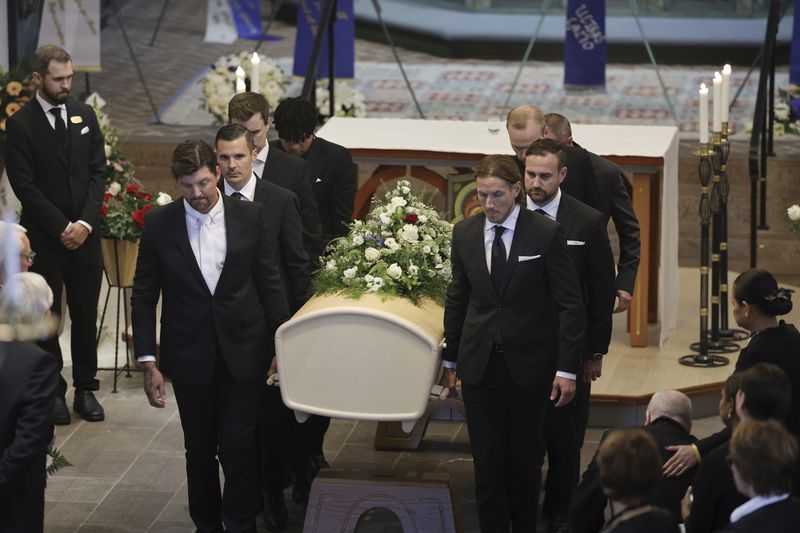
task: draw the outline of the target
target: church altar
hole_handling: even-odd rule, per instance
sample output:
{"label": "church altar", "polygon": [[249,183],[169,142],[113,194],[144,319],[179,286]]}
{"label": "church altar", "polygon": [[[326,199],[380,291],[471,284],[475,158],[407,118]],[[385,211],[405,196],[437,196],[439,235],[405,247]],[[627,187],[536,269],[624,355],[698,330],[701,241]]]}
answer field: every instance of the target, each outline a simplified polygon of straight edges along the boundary
{"label": "church altar", "polygon": [[[676,324],[679,292],[677,207],[678,195],[678,128],[667,126],[573,124],[574,140],[583,147],[619,164],[632,179],[634,208],[640,223],[642,244],[641,258],[630,316],[631,346],[645,346],[647,342],[647,323],[660,321],[659,345],[663,344]],[[406,174],[437,187],[443,194],[447,194],[447,178],[427,167],[472,167],[486,155],[499,153],[513,155],[503,123],[495,124],[499,131],[491,133],[488,121],[468,121],[333,117],[316,133],[321,137],[344,146],[350,150],[356,163],[381,165],[357,192],[354,216],[363,217],[367,212],[371,198],[381,183]]]}

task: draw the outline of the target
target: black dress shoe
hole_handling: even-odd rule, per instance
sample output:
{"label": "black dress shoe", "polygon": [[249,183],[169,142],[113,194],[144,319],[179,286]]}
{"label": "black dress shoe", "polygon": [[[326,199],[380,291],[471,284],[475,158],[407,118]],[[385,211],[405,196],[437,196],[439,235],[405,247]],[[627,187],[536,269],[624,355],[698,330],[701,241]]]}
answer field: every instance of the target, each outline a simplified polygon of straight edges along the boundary
{"label": "black dress shoe", "polygon": [[91,422],[103,421],[105,418],[104,410],[91,391],[76,391],[73,406],[73,410],[85,420]]}
{"label": "black dress shoe", "polygon": [[68,410],[65,399],[61,396],[57,396],[53,407],[52,418],[52,423],[55,425],[69,425],[71,422],[71,416]]}
{"label": "black dress shoe", "polygon": [[286,528],[288,516],[288,511],[285,500],[284,494],[281,489],[276,491],[264,491],[264,519],[267,530],[275,532],[282,531]]}

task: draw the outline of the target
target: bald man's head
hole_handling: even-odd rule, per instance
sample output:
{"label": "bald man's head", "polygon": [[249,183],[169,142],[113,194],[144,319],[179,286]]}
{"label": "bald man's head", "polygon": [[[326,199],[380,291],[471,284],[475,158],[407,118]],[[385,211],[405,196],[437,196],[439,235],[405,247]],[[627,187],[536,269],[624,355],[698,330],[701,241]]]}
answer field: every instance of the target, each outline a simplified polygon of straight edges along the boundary
{"label": "bald man's head", "polygon": [[692,425],[692,406],[691,401],[688,396],[681,392],[673,390],[659,391],[653,395],[647,407],[645,424],[649,425],[657,419],[664,417],[669,418],[679,423],[690,433]]}
{"label": "bald man's head", "polygon": [[545,121],[544,114],[539,107],[532,105],[522,105],[514,108],[507,114],[506,126],[510,143],[518,159],[524,162],[527,149],[538,139],[542,138],[544,134]]}

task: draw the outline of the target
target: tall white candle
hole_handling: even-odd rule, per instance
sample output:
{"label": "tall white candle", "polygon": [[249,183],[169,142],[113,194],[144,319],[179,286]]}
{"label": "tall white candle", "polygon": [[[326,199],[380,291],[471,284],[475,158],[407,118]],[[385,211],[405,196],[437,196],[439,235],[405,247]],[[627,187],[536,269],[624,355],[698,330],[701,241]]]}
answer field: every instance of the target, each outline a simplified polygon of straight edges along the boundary
{"label": "tall white candle", "polygon": [[708,89],[705,83],[701,83],[699,91],[699,129],[700,143],[709,143],[708,120]]}
{"label": "tall white candle", "polygon": [[722,80],[721,103],[722,107],[721,112],[721,122],[726,123],[729,121],[730,91],[730,83],[732,70],[730,65],[726,64],[723,68],[722,73]]}
{"label": "tall white candle", "polygon": [[246,91],[245,78],[245,71],[240,65],[236,70],[236,94],[238,94]]}
{"label": "tall white candle", "polygon": [[718,71],[714,73],[713,84],[713,119],[712,132],[721,132],[721,91],[722,79],[721,75]]}
{"label": "tall white candle", "polygon": [[255,93],[260,93],[260,58],[257,52],[253,52],[251,59],[251,73],[250,77],[251,81],[251,85],[250,90]]}

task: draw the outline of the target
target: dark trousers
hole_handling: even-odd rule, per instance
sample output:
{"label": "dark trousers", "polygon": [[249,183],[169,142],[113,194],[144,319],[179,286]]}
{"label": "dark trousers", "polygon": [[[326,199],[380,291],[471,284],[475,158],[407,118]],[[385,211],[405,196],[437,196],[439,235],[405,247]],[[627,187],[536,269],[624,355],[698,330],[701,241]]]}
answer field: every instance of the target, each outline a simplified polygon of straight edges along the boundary
{"label": "dark trousers", "polygon": [[568,511],[572,494],[578,484],[580,465],[580,454],[577,433],[577,404],[579,391],[586,388],[582,382],[579,374],[576,386],[576,398],[565,406],[557,408],[551,403],[547,408],[543,433],[546,444],[548,461],[548,469],[545,484],[545,498],[544,507],[551,515],[560,512],[564,513]]}
{"label": "dark trousers", "polygon": [[[26,486],[23,482],[23,486],[12,486],[0,487],[0,533],[41,533],[44,528],[45,486],[36,484]],[[44,461],[44,455],[41,460]]]}
{"label": "dark trousers", "polygon": [[476,384],[461,383],[474,462],[477,506],[481,531],[485,533],[502,533],[511,530],[517,533],[536,532],[538,496],[544,452],[542,428],[546,406],[552,383],[523,387],[515,385],[501,354],[493,353],[480,382]]}
{"label": "dark trousers", "polygon": [[[215,373],[210,384],[198,386],[173,381],[184,437],[190,515],[199,533],[222,532],[222,523],[228,533],[255,532],[257,481],[256,425],[258,417],[259,393],[262,387],[261,383],[242,384],[235,381],[219,354]],[[225,480],[224,490],[220,491],[218,456],[223,469]]]}
{"label": "dark trousers", "polygon": [[[54,316],[61,316],[62,288],[66,289],[67,303],[71,321],[71,347],[73,386],[79,390],[95,391],[99,389],[99,382],[96,378],[97,366],[97,310],[102,278],[102,262],[100,256],[99,238],[89,238],[79,250],[71,252],[65,250],[54,253],[38,249],[32,244],[38,255],[35,263],[30,270],[43,276],[53,292],[54,297],[52,312]],[[63,366],[63,357],[57,334],[39,342],[39,346],[56,357],[60,373]],[[56,394],[64,398],[68,387],[66,382],[59,372],[59,383]]]}
{"label": "dark trousers", "polygon": [[588,424],[590,405],[591,387],[591,383],[584,383],[579,373],[576,389],[575,405],[576,407],[577,434],[577,440],[579,448],[582,448],[585,438],[586,429]]}
{"label": "dark trousers", "polygon": [[285,406],[282,400],[279,387],[263,386],[261,394],[261,404],[258,435],[262,482],[262,486],[265,491],[273,491],[281,490],[291,484],[292,478],[307,475],[313,455],[322,455],[322,446],[325,432],[330,422],[330,418],[312,415],[302,424],[297,421],[292,410]]}

